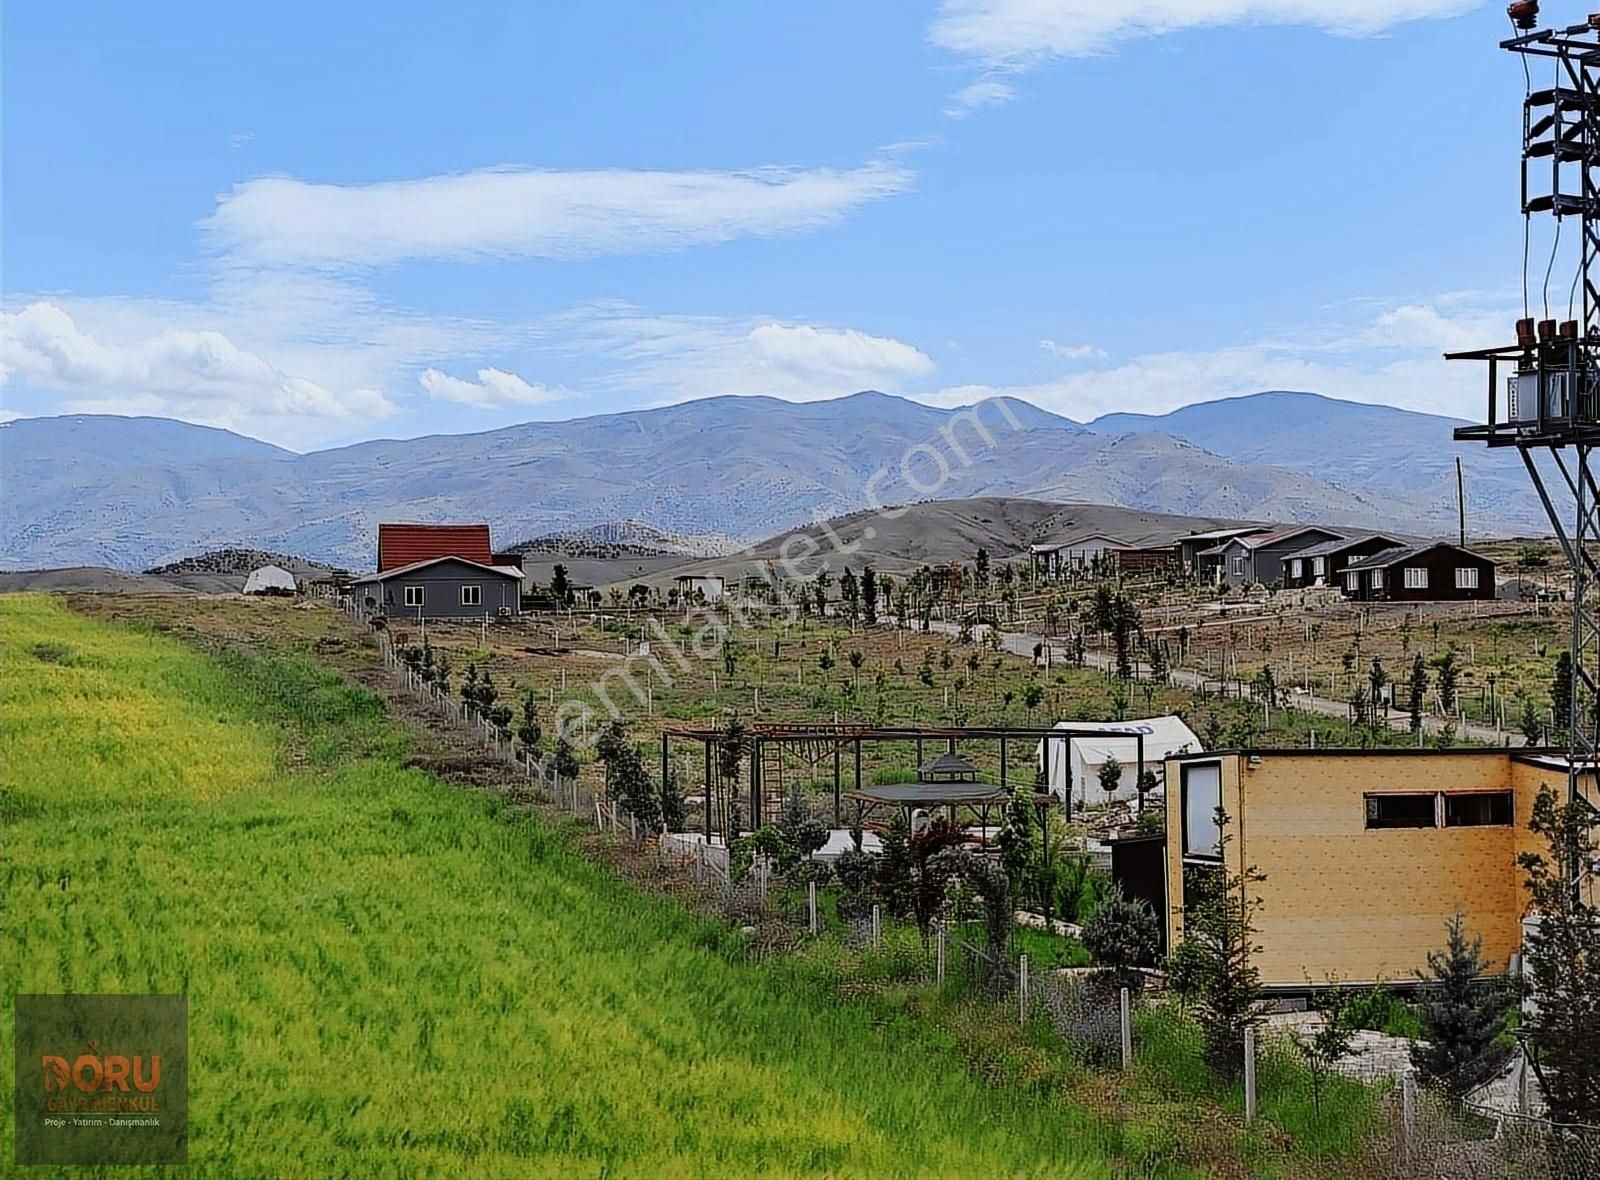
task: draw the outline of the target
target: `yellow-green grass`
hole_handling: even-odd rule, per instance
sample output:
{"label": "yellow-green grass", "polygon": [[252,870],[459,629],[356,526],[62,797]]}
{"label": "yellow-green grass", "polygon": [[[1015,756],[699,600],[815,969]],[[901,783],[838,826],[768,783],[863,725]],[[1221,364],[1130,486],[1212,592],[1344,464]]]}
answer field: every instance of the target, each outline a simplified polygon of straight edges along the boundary
{"label": "yellow-green grass", "polygon": [[[402,764],[406,741],[377,699],[303,659],[205,656],[155,632],[85,620],[42,596],[0,599],[4,780],[3,971],[5,1039],[18,991],[186,992],[191,1022],[192,1176],[379,1176],[1116,1175],[1090,1119],[1058,1094],[977,1080],[951,1044],[907,1021],[886,1028],[867,1007],[842,1001],[804,961],[764,962],[745,957],[737,936],[645,895],[577,855],[563,834],[486,796],[460,792]],[[13,1101],[6,1070],[0,1109]]]}

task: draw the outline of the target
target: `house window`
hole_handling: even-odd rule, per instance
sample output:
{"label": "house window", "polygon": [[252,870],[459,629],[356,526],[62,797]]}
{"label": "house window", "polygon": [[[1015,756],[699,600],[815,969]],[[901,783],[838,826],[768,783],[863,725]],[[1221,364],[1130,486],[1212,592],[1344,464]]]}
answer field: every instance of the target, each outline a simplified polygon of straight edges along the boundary
{"label": "house window", "polygon": [[1384,571],[1381,569],[1375,569],[1371,571],[1370,584],[1373,591],[1383,590],[1384,584]]}
{"label": "house window", "polygon": [[424,587],[420,585],[406,585],[403,589],[403,605],[409,608],[415,607],[419,608],[424,605]]}
{"label": "house window", "polygon": [[1346,574],[1346,586],[1349,591],[1354,592],[1358,591],[1360,576],[1359,572],[1351,571]]}
{"label": "house window", "polygon": [[1316,557],[1312,559],[1313,563],[1312,569],[1315,576],[1323,576],[1326,571],[1326,559],[1323,557]]}
{"label": "house window", "polygon": [[477,584],[465,584],[460,587],[460,601],[462,606],[480,606],[482,601],[481,586]]}
{"label": "house window", "polygon": [[1446,794],[1444,800],[1444,821],[1446,827],[1509,826],[1513,821],[1513,808],[1511,791]]}
{"label": "house window", "polygon": [[1403,571],[1405,589],[1427,589],[1429,582],[1427,569],[1420,567],[1405,567]]}
{"label": "house window", "polygon": [[1217,822],[1217,812],[1221,803],[1221,763],[1212,762],[1183,765],[1181,775],[1183,855],[1215,859],[1220,858],[1221,832]]}
{"label": "house window", "polygon": [[1455,588],[1466,590],[1477,589],[1479,585],[1479,570],[1474,567],[1455,567]]}
{"label": "house window", "polygon": [[1236,555],[1232,559],[1232,571],[1235,576],[1242,576],[1244,573],[1244,566],[1245,564],[1243,556]]}
{"label": "house window", "polygon": [[1292,559],[1290,565],[1292,577],[1298,578],[1302,576],[1303,565],[1301,559]]}
{"label": "house window", "polygon": [[1393,828],[1432,828],[1438,826],[1436,812],[1436,797],[1434,793],[1396,794],[1366,795],[1366,827],[1370,829]]}

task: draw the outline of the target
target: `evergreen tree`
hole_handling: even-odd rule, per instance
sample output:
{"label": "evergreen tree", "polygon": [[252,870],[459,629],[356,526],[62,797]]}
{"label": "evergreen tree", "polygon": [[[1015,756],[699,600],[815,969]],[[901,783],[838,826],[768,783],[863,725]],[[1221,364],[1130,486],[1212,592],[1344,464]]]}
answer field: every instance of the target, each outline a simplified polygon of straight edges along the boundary
{"label": "evergreen tree", "polygon": [[1167,656],[1164,642],[1159,640],[1148,645],[1149,668],[1151,680],[1155,683],[1161,685],[1167,684],[1170,676]]}
{"label": "evergreen tree", "polygon": [[1098,905],[1083,928],[1082,940],[1097,965],[1108,973],[1114,986],[1138,990],[1145,979],[1139,969],[1154,966],[1159,946],[1159,933],[1156,917],[1148,902],[1142,899],[1133,900],[1126,897],[1119,886]]}
{"label": "evergreen tree", "polygon": [[869,917],[872,905],[875,870],[875,858],[856,848],[848,848],[835,860],[834,871],[839,883],[837,908],[840,919],[848,924],[863,921]]}
{"label": "evergreen tree", "polygon": [[1531,699],[1525,699],[1519,722],[1519,727],[1528,745],[1535,746],[1542,744],[1545,738],[1543,727],[1538,710]]}
{"label": "evergreen tree", "polygon": [[806,797],[799,790],[791,790],[786,794],[775,825],[780,833],[802,860],[806,859],[828,842],[829,828],[816,817]]}
{"label": "evergreen tree", "polygon": [[1368,702],[1372,717],[1375,721],[1381,716],[1387,716],[1387,711],[1383,699],[1383,690],[1388,683],[1388,676],[1379,658],[1375,655],[1372,660],[1368,675],[1369,689]]}
{"label": "evergreen tree", "polygon": [[1535,799],[1529,829],[1544,839],[1548,852],[1525,852],[1518,856],[1536,920],[1523,940],[1527,976],[1536,1006],[1523,1020],[1534,1050],[1532,1061],[1554,1122],[1600,1125],[1600,1015],[1600,911],[1580,885],[1596,858],[1596,810],[1585,801],[1560,802],[1554,789],[1544,784]]}
{"label": "evergreen tree", "polygon": [[1010,882],[1013,895],[1020,899],[1032,898],[1035,883],[1034,878],[1037,845],[1035,816],[1031,798],[1026,788],[1016,787],[1008,798],[1002,817],[1002,824],[996,839],[1000,852],[1000,863]]}
{"label": "evergreen tree", "polygon": [[557,736],[552,757],[552,767],[559,780],[571,781],[575,779],[581,767],[580,761],[564,733]]}
{"label": "evergreen tree", "polygon": [[1458,695],[1459,673],[1454,649],[1448,649],[1439,661],[1436,682],[1442,711],[1447,717],[1456,713]]}
{"label": "evergreen tree", "polygon": [[1420,1077],[1462,1097],[1499,1074],[1509,1051],[1498,1043],[1505,1030],[1508,996],[1499,981],[1486,980],[1481,936],[1468,940],[1463,916],[1459,911],[1448,923],[1446,949],[1427,953],[1428,971],[1416,973],[1425,987],[1415,1008],[1427,1039],[1412,1042],[1411,1060]]}
{"label": "evergreen tree", "polygon": [[521,704],[521,715],[516,736],[525,754],[536,758],[540,755],[542,746],[542,731],[538,717],[537,697],[533,689],[528,687],[524,693]]}
{"label": "evergreen tree", "polygon": [[1427,687],[1427,676],[1423,654],[1419,651],[1413,658],[1408,684],[1408,699],[1409,729],[1413,734],[1421,732],[1425,692]]}
{"label": "evergreen tree", "polygon": [[1109,796],[1120,788],[1123,766],[1119,760],[1114,757],[1107,757],[1100,767],[1097,773],[1099,785]]}
{"label": "evergreen tree", "polygon": [[460,688],[460,698],[466,704],[474,708],[478,707],[479,680],[476,662],[469,662],[466,674]]}
{"label": "evergreen tree", "polygon": [[565,564],[557,563],[553,568],[549,588],[550,594],[557,608],[563,608],[571,606],[574,598],[574,593]]}
{"label": "evergreen tree", "polygon": [[986,548],[980,546],[975,553],[974,578],[976,587],[980,590],[986,589],[989,585],[990,571],[990,557]]}
{"label": "evergreen tree", "polygon": [[847,567],[841,575],[839,581],[841,596],[845,606],[847,622],[853,624],[857,621],[860,605],[860,588],[857,576]]}
{"label": "evergreen tree", "polygon": [[678,784],[676,771],[669,765],[666,771],[666,777],[662,786],[661,799],[662,827],[669,832],[684,832],[688,825],[687,814],[682,793]]}
{"label": "evergreen tree", "polygon": [[898,808],[883,837],[878,866],[878,891],[880,900],[889,914],[898,917],[909,916],[912,908],[912,859],[909,843],[910,829],[904,811]]}
{"label": "evergreen tree", "polygon": [[1563,651],[1558,655],[1549,689],[1553,722],[1553,736],[1564,738],[1572,723],[1572,664],[1570,651]]}
{"label": "evergreen tree", "polygon": [[1195,945],[1187,954],[1196,977],[1195,1015],[1203,1031],[1206,1059],[1224,1076],[1234,1076],[1241,1069],[1245,1029],[1262,1021],[1262,981],[1252,958],[1260,952],[1255,921],[1263,900],[1251,892],[1266,879],[1253,865],[1232,873],[1225,868],[1227,849],[1233,839],[1228,830],[1231,819],[1220,806],[1216,811],[1222,865],[1195,878],[1195,903],[1184,929],[1184,941]]}
{"label": "evergreen tree", "polygon": [[864,622],[869,626],[877,624],[878,619],[879,581],[875,571],[871,565],[867,565],[864,569],[860,582],[860,590]]}

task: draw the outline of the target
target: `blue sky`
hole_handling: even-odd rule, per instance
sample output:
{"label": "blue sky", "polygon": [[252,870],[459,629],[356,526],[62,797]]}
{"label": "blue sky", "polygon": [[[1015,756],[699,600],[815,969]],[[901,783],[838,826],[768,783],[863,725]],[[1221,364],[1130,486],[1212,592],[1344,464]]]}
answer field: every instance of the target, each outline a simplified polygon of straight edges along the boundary
{"label": "blue sky", "polygon": [[[1494,45],[1507,31],[1502,5],[1451,0],[1157,0],[1127,7],[1096,0],[965,0],[942,4],[222,5],[63,6],[24,0],[6,6],[3,46],[3,376],[7,415],[100,411],[163,414],[238,429],[296,449],[620,410],[730,392],[819,399],[873,386],[948,405],[1002,389],[1078,419],[1284,386],[1471,416],[1482,374],[1437,360],[1443,348],[1499,342],[1520,310],[1521,238],[1515,198],[1521,68]],[[1534,303],[1539,302],[1550,227],[1535,226]],[[1564,309],[1572,261],[1562,252],[1551,283],[1551,303]],[[1578,19],[1583,8],[1554,4],[1551,20]]]}

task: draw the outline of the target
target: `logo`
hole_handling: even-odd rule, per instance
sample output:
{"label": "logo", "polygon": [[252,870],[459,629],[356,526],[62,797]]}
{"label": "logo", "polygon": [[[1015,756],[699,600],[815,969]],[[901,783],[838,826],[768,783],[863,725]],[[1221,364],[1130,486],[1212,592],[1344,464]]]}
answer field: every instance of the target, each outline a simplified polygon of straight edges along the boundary
{"label": "logo", "polygon": [[16,1003],[16,1159],[19,1164],[183,1163],[187,1161],[187,1007],[184,995],[18,995]]}

